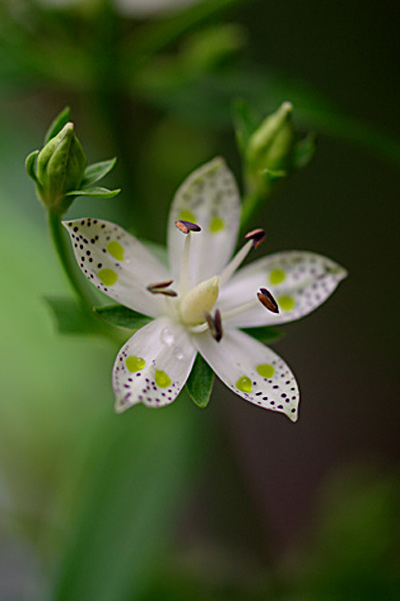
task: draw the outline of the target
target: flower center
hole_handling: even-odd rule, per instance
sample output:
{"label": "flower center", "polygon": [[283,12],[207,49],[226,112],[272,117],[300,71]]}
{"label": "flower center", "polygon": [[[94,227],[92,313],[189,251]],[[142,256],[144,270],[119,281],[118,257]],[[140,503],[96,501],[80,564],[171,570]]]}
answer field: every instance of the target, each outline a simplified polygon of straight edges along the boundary
{"label": "flower center", "polygon": [[210,312],[214,306],[218,298],[219,290],[219,276],[213,276],[212,278],[203,281],[187,292],[183,297],[180,304],[180,314],[182,322],[186,325],[198,325],[204,323],[206,319],[205,314]]}

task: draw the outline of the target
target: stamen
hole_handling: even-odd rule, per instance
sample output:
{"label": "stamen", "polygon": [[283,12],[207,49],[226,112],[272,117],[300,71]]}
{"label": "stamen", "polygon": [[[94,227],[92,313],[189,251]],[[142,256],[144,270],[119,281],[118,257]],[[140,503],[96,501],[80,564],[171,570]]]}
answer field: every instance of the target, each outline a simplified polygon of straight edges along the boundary
{"label": "stamen", "polygon": [[176,227],[183,233],[187,235],[185,241],[182,258],[180,274],[179,285],[179,292],[183,295],[187,293],[190,287],[189,278],[189,260],[191,241],[191,232],[200,232],[201,228],[196,224],[188,221],[180,220],[175,222]]}
{"label": "stamen", "polygon": [[192,222],[181,220],[175,222],[176,227],[183,233],[188,235],[191,231],[196,232],[200,232],[201,230],[200,226]]}
{"label": "stamen", "polygon": [[249,232],[244,236],[246,240],[252,240],[253,242],[253,249],[255,249],[262,243],[266,236],[265,232],[262,228],[258,228]]}
{"label": "stamen", "polygon": [[221,315],[219,310],[217,309],[215,313],[213,318],[210,313],[206,312],[204,313],[206,321],[208,325],[210,332],[214,339],[218,342],[222,339],[223,333]]}
{"label": "stamen", "polygon": [[226,284],[240,265],[244,260],[251,249],[253,244],[252,240],[250,240],[241,248],[232,260],[227,266],[222,273],[220,277],[220,285],[222,286]]}
{"label": "stamen", "polygon": [[253,300],[248,302],[235,308],[229,310],[225,312],[223,312],[222,317],[224,320],[227,319],[234,317],[243,313],[257,306],[259,301],[256,299]]}
{"label": "stamen", "polygon": [[265,238],[265,233],[263,229],[259,228],[248,233],[245,237],[248,241],[238,252],[232,260],[227,266],[222,273],[220,279],[220,285],[222,286],[227,283],[232,276],[244,260],[251,249],[252,248],[257,248]]}
{"label": "stamen", "polygon": [[176,297],[179,295],[173,290],[166,289],[173,283],[173,280],[169,280],[169,281],[157,283],[154,283],[147,286],[147,290],[153,294],[162,294],[169,297]]}
{"label": "stamen", "polygon": [[279,309],[278,305],[276,301],[272,295],[267,289],[263,288],[261,288],[259,292],[257,294],[258,299],[264,307],[265,307],[270,311],[274,313],[279,313]]}
{"label": "stamen", "polygon": [[257,295],[257,299],[255,299],[237,307],[229,310],[223,313],[221,317],[225,320],[234,317],[254,308],[261,302],[266,308],[274,313],[279,313],[279,308],[277,303],[271,294],[265,288],[261,288]]}
{"label": "stamen", "polygon": [[150,291],[152,291],[169,287],[173,282],[173,280],[168,280],[168,281],[157,283],[150,284],[147,288]]}

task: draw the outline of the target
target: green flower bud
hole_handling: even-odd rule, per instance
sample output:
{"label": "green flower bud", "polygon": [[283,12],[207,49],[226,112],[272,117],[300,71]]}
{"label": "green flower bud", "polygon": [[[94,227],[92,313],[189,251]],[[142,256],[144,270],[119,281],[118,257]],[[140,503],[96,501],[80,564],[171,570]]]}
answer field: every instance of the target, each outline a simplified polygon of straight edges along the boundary
{"label": "green flower bud", "polygon": [[50,139],[37,156],[37,179],[39,184],[37,188],[38,194],[46,207],[62,214],[72,202],[72,198],[64,198],[67,193],[78,188],[83,178],[87,162],[86,156],[79,141],[74,132],[74,123],[68,122],[57,135]]}
{"label": "green flower bud", "polygon": [[284,102],[278,110],[267,118],[253,134],[250,138],[247,149],[247,163],[249,172],[253,177],[264,172],[269,172],[274,173],[285,172],[283,175],[291,168],[292,154],[295,137],[295,133],[292,118],[292,105],[288,102]]}

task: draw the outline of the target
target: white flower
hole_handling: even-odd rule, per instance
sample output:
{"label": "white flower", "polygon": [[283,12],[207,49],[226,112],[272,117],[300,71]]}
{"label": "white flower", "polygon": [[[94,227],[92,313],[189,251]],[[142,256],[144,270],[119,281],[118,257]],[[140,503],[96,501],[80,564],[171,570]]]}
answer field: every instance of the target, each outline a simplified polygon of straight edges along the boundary
{"label": "white flower", "polygon": [[240,215],[239,193],[234,178],[222,159],[217,158],[196,171],[182,184],[174,199],[169,216],[168,235],[169,270],[138,240],[118,226],[108,222],[92,218],[63,222],[71,236],[76,258],[83,272],[90,281],[114,300],[155,319],[132,336],[119,352],[113,368],[113,385],[116,411],[121,412],[138,403],[151,407],[162,407],[173,402],[185,384],[197,353],[201,354],[222,381],[237,394],[255,405],[284,413],[294,422],[297,418],[299,395],[296,380],[286,363],[273,351],[238,328],[279,325],[301,318],[322,304],[346,275],[345,270],[329,259],[309,252],[291,251],[273,254],[236,271],[251,249],[257,246],[263,236],[263,230],[251,231],[243,247],[229,263],[238,235]]}

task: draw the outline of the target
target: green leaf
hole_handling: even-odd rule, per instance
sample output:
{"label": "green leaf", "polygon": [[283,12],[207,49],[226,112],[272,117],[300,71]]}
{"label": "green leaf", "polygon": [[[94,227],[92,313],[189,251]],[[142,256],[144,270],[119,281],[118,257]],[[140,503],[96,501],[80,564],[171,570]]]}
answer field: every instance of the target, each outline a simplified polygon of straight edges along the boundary
{"label": "green leaf", "polygon": [[25,164],[26,171],[29,177],[37,184],[39,184],[39,182],[36,173],[36,162],[39,151],[37,150],[32,152],[26,157]]}
{"label": "green leaf", "polygon": [[276,341],[282,338],[285,334],[284,332],[275,328],[275,327],[266,326],[264,327],[244,328],[241,330],[249,335],[264,344],[268,344]]}
{"label": "green leaf", "polygon": [[275,169],[274,170],[270,169],[265,169],[263,173],[264,173],[267,178],[267,179],[272,180],[281,179],[287,177],[288,175],[287,171],[286,171],[282,169],[279,170]]}
{"label": "green leaf", "polygon": [[201,408],[205,408],[209,402],[214,380],[214,373],[212,369],[199,353],[196,358],[190,375],[186,384],[186,388],[191,398],[196,405]]}
{"label": "green leaf", "polygon": [[183,511],[188,492],[193,488],[198,470],[204,461],[202,443],[204,432],[189,403],[177,403],[167,411],[152,411],[144,407],[135,407],[122,416],[113,416],[110,411],[91,440],[89,458],[85,461],[75,492],[77,501],[73,509],[64,552],[53,590],[49,596],[53,601],[137,601],[145,598],[145,593],[160,566],[164,561]]}
{"label": "green leaf", "polygon": [[134,91],[156,106],[182,118],[196,120],[201,119],[204,124],[220,128],[229,126],[229,114],[225,108],[233,97],[244,98],[258,112],[265,114],[274,110],[277,104],[288,98],[295,108],[294,113],[297,126],[306,131],[310,129],[317,132],[372,151],[378,156],[396,164],[400,164],[400,140],[396,135],[364,122],[357,117],[348,116],[311,86],[300,84],[277,73],[273,73],[246,65],[245,70],[221,73],[217,76],[204,77],[198,81],[189,81],[188,77],[181,74],[179,81],[176,77],[168,86],[168,78],[160,78],[159,70],[152,74],[151,64],[146,67],[146,78],[135,80]]}
{"label": "green leaf", "polygon": [[316,137],[314,133],[310,133],[303,138],[295,145],[293,160],[293,164],[292,166],[295,171],[303,168],[307,166],[310,162],[314,156],[316,151]]}
{"label": "green leaf", "polygon": [[112,198],[119,194],[121,190],[120,189],[110,190],[106,188],[102,187],[94,187],[78,190],[74,190],[69,192],[64,196],[82,196],[91,197],[108,198]]}
{"label": "green leaf", "polygon": [[236,137],[238,146],[243,155],[245,154],[249,140],[258,127],[259,121],[254,113],[248,103],[243,100],[236,100],[233,105],[233,119]]}
{"label": "green leaf", "polygon": [[71,111],[70,107],[65,107],[57,116],[52,122],[49,128],[46,133],[44,140],[44,145],[46,145],[48,141],[57,135],[70,120],[71,115]]}
{"label": "green leaf", "polygon": [[57,329],[61,334],[80,335],[85,335],[94,333],[93,324],[88,313],[75,301],[67,297],[57,296],[46,296],[44,298],[50,309],[56,324]]}
{"label": "green leaf", "polygon": [[143,27],[139,30],[133,41],[129,46],[129,54],[126,58],[131,62],[133,56],[137,63],[137,56],[151,57],[189,33],[194,28],[199,28],[200,25],[214,18],[220,13],[227,11],[237,5],[247,3],[254,0],[203,0],[183,9],[178,12],[174,13],[172,17],[166,17]]}
{"label": "green leaf", "polygon": [[97,307],[93,309],[96,314],[97,315],[112,325],[134,330],[138,330],[152,321],[152,318],[137,312],[122,305],[111,305],[113,306]]}
{"label": "green leaf", "polygon": [[85,171],[83,179],[80,185],[84,188],[98,181],[107,175],[114,167],[118,159],[114,158],[109,160],[98,162],[88,166]]}

